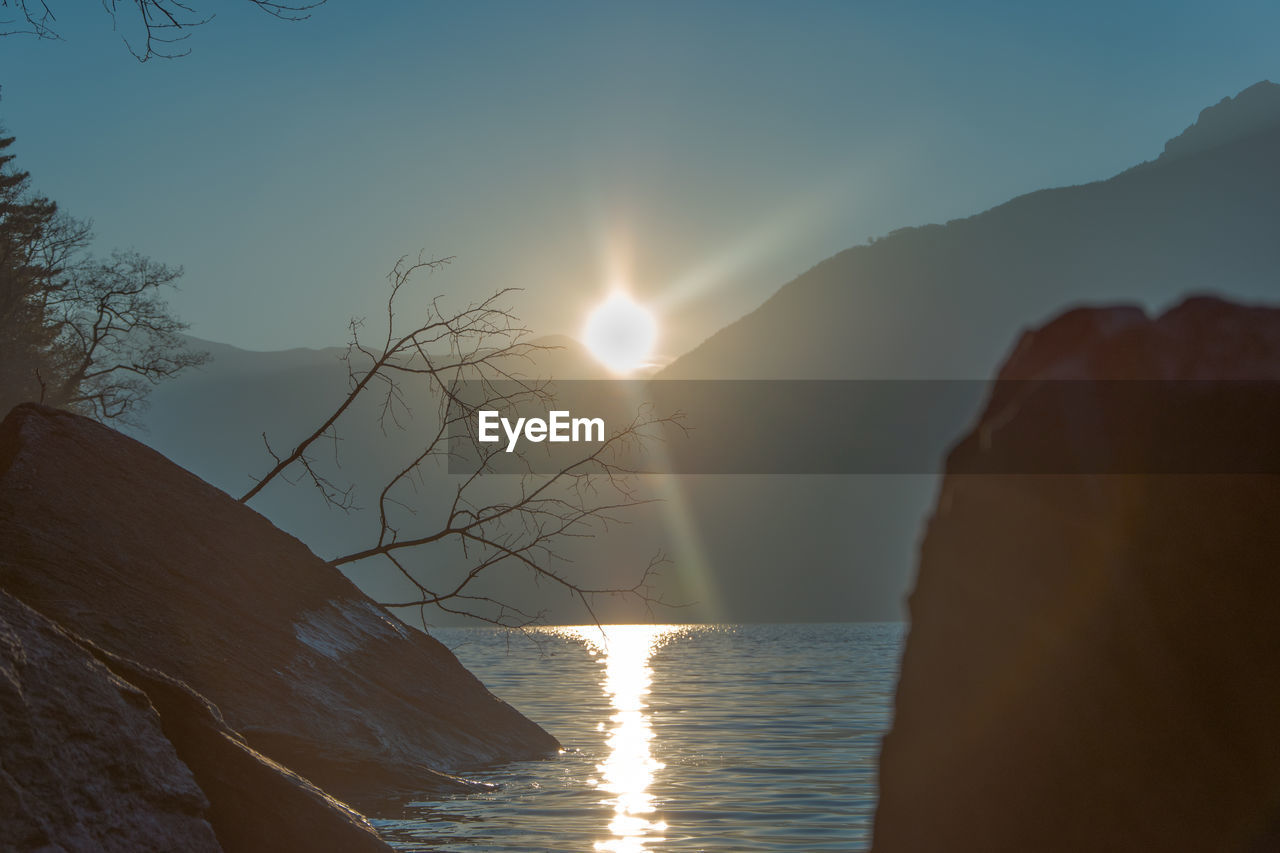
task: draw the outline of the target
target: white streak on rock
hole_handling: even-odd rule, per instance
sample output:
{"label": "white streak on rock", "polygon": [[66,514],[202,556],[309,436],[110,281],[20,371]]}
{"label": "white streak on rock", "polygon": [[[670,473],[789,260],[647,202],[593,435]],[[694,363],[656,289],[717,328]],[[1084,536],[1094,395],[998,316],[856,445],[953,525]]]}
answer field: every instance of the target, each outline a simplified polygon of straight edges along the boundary
{"label": "white streak on rock", "polygon": [[326,607],[304,612],[294,624],[294,632],[297,640],[319,653],[335,661],[362,648],[369,642],[408,638],[405,627],[369,602],[360,601],[330,602]]}

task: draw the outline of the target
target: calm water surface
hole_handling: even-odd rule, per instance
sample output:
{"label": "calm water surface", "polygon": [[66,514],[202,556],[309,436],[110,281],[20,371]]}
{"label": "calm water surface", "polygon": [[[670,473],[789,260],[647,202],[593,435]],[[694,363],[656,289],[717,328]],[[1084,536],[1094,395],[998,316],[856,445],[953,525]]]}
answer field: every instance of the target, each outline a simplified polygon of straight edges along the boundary
{"label": "calm water surface", "polygon": [[497,792],[406,804],[402,818],[374,822],[390,843],[405,850],[478,851],[614,851],[618,853],[681,851],[859,851],[869,846],[879,740],[888,725],[904,628],[900,623],[824,625],[647,626],[555,627],[538,630],[535,642],[491,628],[433,630],[488,687],[555,735],[566,750],[555,759],[512,764],[466,775],[502,786]]}

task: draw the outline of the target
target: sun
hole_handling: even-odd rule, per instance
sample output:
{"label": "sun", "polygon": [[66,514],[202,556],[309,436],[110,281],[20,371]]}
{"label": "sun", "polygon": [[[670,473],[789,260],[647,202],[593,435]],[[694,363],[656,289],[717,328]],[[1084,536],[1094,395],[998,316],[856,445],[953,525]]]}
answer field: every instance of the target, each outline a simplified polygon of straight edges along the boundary
{"label": "sun", "polygon": [[594,357],[614,373],[627,374],[645,366],[650,362],[658,333],[657,321],[652,313],[622,292],[616,292],[594,309],[587,318],[582,335],[582,342]]}

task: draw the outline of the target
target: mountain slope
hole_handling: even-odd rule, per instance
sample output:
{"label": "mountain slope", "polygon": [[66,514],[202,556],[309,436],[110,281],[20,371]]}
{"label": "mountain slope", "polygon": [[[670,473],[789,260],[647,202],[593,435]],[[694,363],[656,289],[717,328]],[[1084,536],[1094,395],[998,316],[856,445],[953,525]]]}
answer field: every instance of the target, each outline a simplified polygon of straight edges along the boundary
{"label": "mountain slope", "polygon": [[[1280,86],[1265,82],[1208,109],[1156,159],[1101,182],[1032,193],[966,219],[900,231],[829,258],[784,287],[753,313],[720,331],[658,375],[664,378],[987,378],[1020,330],[1076,302],[1135,302],[1158,308],[1195,291],[1216,290],[1250,301],[1275,300],[1280,280]],[[671,502],[649,508],[604,539],[583,544],[580,565],[627,576],[628,568],[661,546],[673,557],[668,599],[701,602],[698,608],[659,614],[659,618],[726,621],[896,619],[910,580],[916,536],[936,490],[935,477],[738,477],[687,477],[663,493]],[[159,389],[151,414],[149,443],[216,484],[238,493],[267,458],[260,434],[265,429],[276,447],[304,433],[347,386],[343,366],[324,351],[311,360],[303,354],[253,354],[260,367],[248,372],[226,369],[222,355],[206,371]],[[279,489],[255,505],[322,554],[343,553],[367,535],[368,513],[339,518],[296,490]],[[389,441],[370,423],[369,435],[344,443],[345,474],[379,469],[374,454],[389,455]],[[559,377],[595,375],[584,355],[567,349],[541,373]],[[373,597],[393,601],[398,595],[381,572],[354,575]],[[581,620],[580,612],[537,597],[555,619]],[[957,411],[954,432],[961,434],[971,413]],[[618,618],[644,618],[643,612],[619,612]],[[423,489],[428,504],[440,490]]]}
{"label": "mountain slope", "polygon": [[786,285],[761,306],[670,365],[662,374],[666,378],[978,378],[987,376],[1017,329],[1071,302],[1124,299],[1162,304],[1190,291],[1216,290],[1248,298],[1276,298],[1280,253],[1275,227],[1280,215],[1280,86],[1265,81],[1202,112],[1198,122],[1167,145],[1163,156],[1102,182],[1030,193],[980,214],[941,225],[907,228],[833,256]]}

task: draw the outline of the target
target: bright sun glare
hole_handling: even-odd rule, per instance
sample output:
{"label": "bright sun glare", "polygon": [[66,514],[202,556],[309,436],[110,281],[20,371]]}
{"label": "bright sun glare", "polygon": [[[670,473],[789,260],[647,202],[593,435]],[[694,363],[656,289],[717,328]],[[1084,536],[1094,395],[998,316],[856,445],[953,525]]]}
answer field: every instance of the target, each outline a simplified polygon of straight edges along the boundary
{"label": "bright sun glare", "polygon": [[583,330],[582,342],[595,358],[615,373],[626,374],[645,366],[652,356],[658,330],[656,320],[652,313],[623,293],[617,292],[595,308],[588,317]]}

